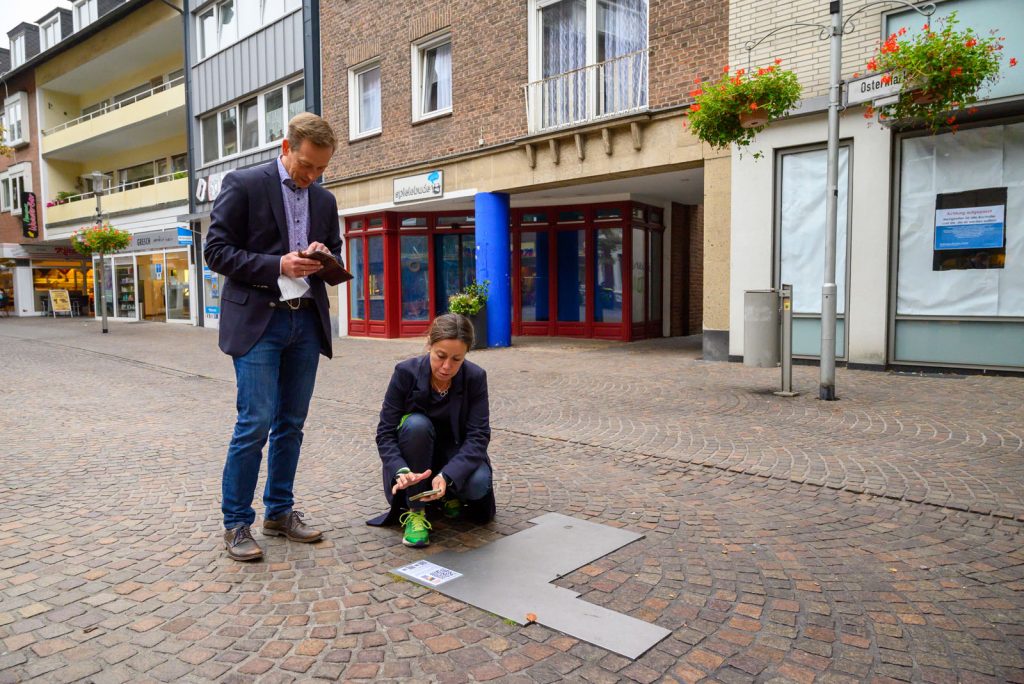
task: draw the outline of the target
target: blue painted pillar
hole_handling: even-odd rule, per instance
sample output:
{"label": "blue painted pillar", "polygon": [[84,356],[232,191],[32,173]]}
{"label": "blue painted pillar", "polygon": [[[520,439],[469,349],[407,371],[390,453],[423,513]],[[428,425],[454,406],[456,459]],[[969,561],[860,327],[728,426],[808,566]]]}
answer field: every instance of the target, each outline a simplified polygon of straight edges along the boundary
{"label": "blue painted pillar", "polygon": [[489,281],[489,290],[487,306],[488,347],[506,347],[511,345],[511,287],[510,272],[511,268],[510,237],[510,201],[508,193],[478,193],[475,197],[476,278],[478,282]]}

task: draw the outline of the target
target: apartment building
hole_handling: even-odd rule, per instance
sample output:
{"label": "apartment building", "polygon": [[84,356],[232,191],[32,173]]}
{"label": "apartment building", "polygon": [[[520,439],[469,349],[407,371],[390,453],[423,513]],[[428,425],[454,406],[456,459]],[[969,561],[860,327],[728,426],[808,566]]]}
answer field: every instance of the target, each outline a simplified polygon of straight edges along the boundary
{"label": "apartment building", "polygon": [[628,340],[703,332],[706,358],[725,358],[728,351],[730,156],[702,145],[682,125],[693,79],[716,74],[727,59],[728,4],[690,0],[499,0],[487,4],[455,0],[409,4],[355,0],[321,6],[324,115],[335,125],[343,140],[325,176],[324,185],[337,194],[343,222],[347,265],[356,276],[340,305],[341,334],[390,337],[421,335],[432,317],[447,310],[447,297],[475,280],[490,280],[489,321],[515,334],[573,336]]}
{"label": "apartment building", "polygon": [[[903,28],[911,34],[956,12],[960,26],[1005,37],[1002,79],[989,91],[983,91],[975,112],[958,114],[958,130],[948,129],[935,134],[904,122],[882,122],[855,105],[840,116],[839,224],[837,234],[837,359],[862,367],[934,366],[985,369],[1024,370],[1024,72],[1011,67],[1009,57],[1024,57],[1024,4],[989,0],[944,0],[929,18],[897,5],[869,7],[865,0],[845,0],[845,16],[857,15],[844,39],[843,77],[863,73],[879,42]],[[828,4],[807,0],[775,3],[769,13],[761,0],[731,0],[729,34],[731,63],[763,65],[778,57],[795,70],[805,90],[796,115],[768,127],[745,154],[732,153],[732,226],[730,266],[730,356],[743,356],[743,291],[792,284],[794,288],[794,353],[801,357],[818,358],[821,346],[821,294],[824,270],[828,62],[829,44],[810,28],[780,31],[748,55],[743,45],[792,22],[829,25]],[[1004,215],[1002,239],[982,250],[984,259],[955,260],[936,227],[949,200],[987,207],[991,216]]]}
{"label": "apartment building", "polygon": [[73,4],[72,19],[74,31],[35,67],[40,164],[39,198],[44,218],[44,236],[49,244],[66,244],[74,230],[97,223],[97,210],[101,208],[103,221],[133,234],[131,245],[120,253],[106,257],[105,282],[96,284],[92,268],[79,294],[94,303],[91,311],[97,316],[95,288],[103,287],[107,317],[113,320],[187,323],[196,320],[191,232],[176,219],[188,211],[188,189],[182,10],[160,0],[129,0],[122,2],[88,0]]}
{"label": "apartment building", "polygon": [[[181,218],[190,221],[194,235],[205,235],[209,226],[209,215],[225,175],[235,169],[244,168],[274,159],[278,155],[288,120],[300,111],[318,111],[319,84],[315,79],[308,85],[304,76],[308,62],[314,72],[319,68],[318,39],[305,31],[303,0],[189,0],[187,27],[189,87],[189,122],[191,133],[193,176],[190,212]],[[202,270],[203,297],[202,324],[213,328],[219,324],[221,276],[204,266]],[[306,0],[306,16],[315,16],[317,3]]]}
{"label": "apartment building", "polygon": [[71,11],[55,9],[35,23],[21,23],[8,31],[11,50],[0,50],[0,80],[4,88],[0,123],[4,128],[3,144],[12,150],[8,156],[0,156],[0,287],[5,293],[3,315],[32,315],[42,309],[49,287],[58,284],[85,285],[87,267],[68,244],[54,245],[42,243],[42,212],[39,206],[41,184],[38,151],[38,122],[34,64],[45,58],[45,53],[72,33]]}

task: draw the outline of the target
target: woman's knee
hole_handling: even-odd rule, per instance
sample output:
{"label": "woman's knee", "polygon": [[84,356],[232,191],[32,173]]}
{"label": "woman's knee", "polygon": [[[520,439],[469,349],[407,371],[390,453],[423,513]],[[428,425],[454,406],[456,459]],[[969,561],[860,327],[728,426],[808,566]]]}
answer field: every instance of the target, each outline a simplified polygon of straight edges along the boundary
{"label": "woman's knee", "polygon": [[429,467],[429,461],[432,455],[435,436],[435,431],[431,420],[423,414],[417,413],[410,413],[403,418],[398,429],[398,442],[404,458],[408,461],[412,458],[416,460],[426,459],[426,467]]}
{"label": "woman's knee", "polygon": [[492,473],[489,465],[485,463],[478,467],[467,479],[462,489],[458,492],[459,498],[468,501],[483,499],[492,488]]}

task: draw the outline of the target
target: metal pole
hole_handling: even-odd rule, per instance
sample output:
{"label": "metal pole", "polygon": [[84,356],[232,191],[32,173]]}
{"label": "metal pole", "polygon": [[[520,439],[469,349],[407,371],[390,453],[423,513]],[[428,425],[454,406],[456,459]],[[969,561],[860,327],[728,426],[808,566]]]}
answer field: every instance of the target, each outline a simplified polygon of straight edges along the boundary
{"label": "metal pole", "polygon": [[835,385],[836,294],[836,248],[838,189],[839,110],[841,103],[841,63],[843,26],[842,11],[842,0],[832,0],[830,4],[831,24],[830,53],[830,87],[828,117],[827,174],[825,256],[824,279],[822,293],[820,372],[819,399],[831,401],[837,399]]}
{"label": "metal pole", "polygon": [[[107,314],[105,304],[105,254],[100,252],[99,267],[99,300],[101,312],[102,329],[102,333],[108,333],[108,329]],[[96,199],[96,223],[98,228],[102,227],[101,193],[102,189],[103,175],[98,173],[93,173],[93,189]]]}
{"label": "metal pole", "polygon": [[781,325],[781,391],[774,392],[775,395],[787,397],[797,396],[798,393],[792,391],[792,284],[782,284],[780,289]]}

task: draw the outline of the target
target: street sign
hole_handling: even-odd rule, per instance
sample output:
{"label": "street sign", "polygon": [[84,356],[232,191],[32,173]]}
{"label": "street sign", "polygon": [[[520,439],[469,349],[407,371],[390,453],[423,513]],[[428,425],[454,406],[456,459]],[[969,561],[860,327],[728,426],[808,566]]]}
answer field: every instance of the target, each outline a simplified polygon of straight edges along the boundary
{"label": "street sign", "polygon": [[859,104],[864,102],[899,94],[902,83],[889,72],[880,72],[860,79],[852,80],[847,83],[847,105]]}

